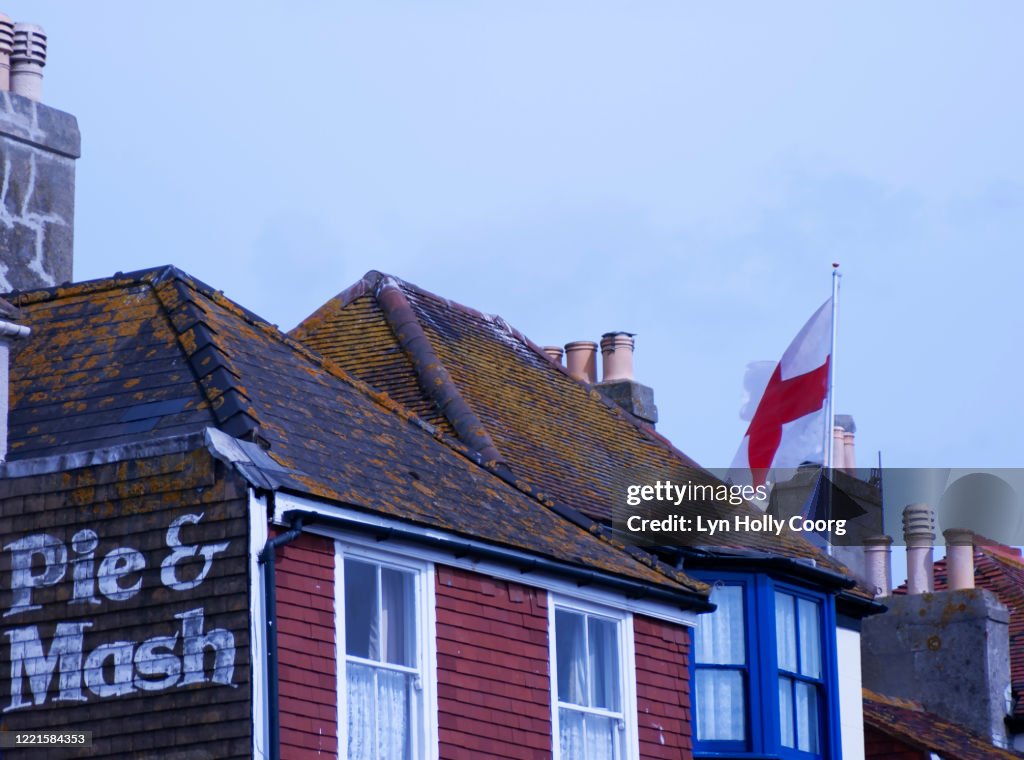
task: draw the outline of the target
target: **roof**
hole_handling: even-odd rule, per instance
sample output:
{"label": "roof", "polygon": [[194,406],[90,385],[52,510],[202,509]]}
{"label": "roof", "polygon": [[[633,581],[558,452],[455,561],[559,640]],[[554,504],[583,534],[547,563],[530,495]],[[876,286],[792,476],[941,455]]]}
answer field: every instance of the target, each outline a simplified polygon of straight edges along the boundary
{"label": "roof", "polygon": [[1019,760],[1022,756],[1012,751],[998,748],[982,737],[924,710],[918,703],[886,696],[864,688],[863,693],[864,717],[865,725],[898,740],[906,745],[953,760]]}
{"label": "roof", "polygon": [[[1016,698],[1013,714],[1015,718],[1024,718],[1024,665],[1024,559],[1019,548],[1013,548],[982,539],[987,543],[975,547],[974,555],[975,575],[975,586],[993,592],[1009,612],[1009,642],[1011,666],[1011,687]],[[947,561],[943,559],[934,563],[935,590],[940,591],[948,589]]]}
{"label": "roof", "polygon": [[10,461],[60,455],[190,433],[214,427],[235,438],[258,443],[281,468],[274,474],[279,487],[355,506],[362,509],[673,590],[691,598],[705,596],[708,587],[636,550],[622,546],[581,515],[559,512],[524,485],[517,487],[482,467],[476,454],[428,425],[384,393],[373,390],[206,285],[170,266],[80,284],[10,295],[33,334],[15,346],[11,368]]}
{"label": "roof", "polygon": [[[634,483],[672,482],[716,483],[720,482],[664,437],[641,424],[589,386],[571,377],[564,367],[550,360],[538,346],[501,319],[450,301],[394,277],[373,270],[303,321],[290,334],[374,387],[387,392],[439,428],[455,436],[486,459],[508,469],[516,479],[527,481],[555,501],[605,523],[624,499],[624,478]],[[814,559],[819,566],[847,574],[845,567],[788,530],[781,536],[749,533],[748,549],[795,558]],[[679,512],[697,514],[697,505],[683,505]],[[709,517],[707,502],[698,505],[702,516]]]}

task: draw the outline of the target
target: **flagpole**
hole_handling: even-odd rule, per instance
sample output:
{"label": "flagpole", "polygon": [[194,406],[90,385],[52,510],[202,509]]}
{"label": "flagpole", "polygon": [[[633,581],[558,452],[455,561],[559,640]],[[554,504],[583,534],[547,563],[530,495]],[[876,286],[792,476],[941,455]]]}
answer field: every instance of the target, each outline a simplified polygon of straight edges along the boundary
{"label": "flagpole", "polygon": [[832,284],[831,327],[828,381],[828,400],[826,420],[826,468],[831,471],[834,465],[834,434],[833,430],[835,423],[835,372],[840,280],[839,263],[832,263]]}
{"label": "flagpole", "polygon": [[[834,432],[835,418],[835,373],[840,281],[842,275],[839,271],[839,263],[833,261],[832,282],[831,327],[830,343],[826,424],[826,468],[828,475],[828,496],[827,500],[828,518],[832,518],[832,499],[834,490],[833,473],[835,452],[834,448],[835,438]],[[832,555],[833,550],[831,540],[826,540],[826,553]]]}

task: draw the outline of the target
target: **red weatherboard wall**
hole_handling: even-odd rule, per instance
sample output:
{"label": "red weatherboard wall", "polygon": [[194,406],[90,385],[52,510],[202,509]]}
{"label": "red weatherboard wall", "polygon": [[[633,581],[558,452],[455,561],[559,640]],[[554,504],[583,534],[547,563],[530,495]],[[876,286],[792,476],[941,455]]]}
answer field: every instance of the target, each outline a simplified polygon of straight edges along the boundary
{"label": "red weatherboard wall", "polygon": [[865,757],[869,760],[927,760],[926,753],[908,746],[870,727],[865,728]]}
{"label": "red weatherboard wall", "polygon": [[[441,760],[476,760],[483,757],[513,760],[549,757],[552,751],[547,592],[449,567],[436,567],[438,722]],[[334,609],[334,549],[331,540],[307,534],[277,551],[277,600],[282,757],[292,760],[337,756],[337,720]],[[689,634],[685,628],[639,616],[634,618],[640,756],[644,760],[691,759],[690,685],[688,680]]]}
{"label": "red weatherboard wall", "polygon": [[327,538],[305,534],[278,550],[276,566],[281,733],[282,757],[291,760],[337,756],[336,651],[334,609],[334,544]]}
{"label": "red weatherboard wall", "polygon": [[683,627],[639,616],[634,616],[634,632],[637,667],[636,677],[640,755],[645,760],[681,760],[692,757],[692,731],[688,661],[690,645],[689,631]]}
{"label": "red weatherboard wall", "polygon": [[444,760],[476,760],[480,758],[522,758],[551,757],[550,691],[547,630],[548,620],[546,592],[457,569],[439,566],[436,570],[436,600],[440,758]]}

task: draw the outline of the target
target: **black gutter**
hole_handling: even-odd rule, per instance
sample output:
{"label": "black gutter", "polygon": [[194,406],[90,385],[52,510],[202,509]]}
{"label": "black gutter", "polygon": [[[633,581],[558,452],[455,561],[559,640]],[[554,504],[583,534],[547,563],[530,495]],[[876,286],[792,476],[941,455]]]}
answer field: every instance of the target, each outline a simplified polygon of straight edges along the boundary
{"label": "black gutter", "polygon": [[793,577],[811,581],[835,589],[850,589],[855,587],[857,583],[856,579],[837,571],[796,558],[765,553],[747,553],[719,552],[709,549],[686,549],[674,548],[674,554],[682,559],[682,568],[707,568],[724,569],[731,567],[738,569],[745,567],[764,570],[773,570]]}
{"label": "black gutter", "polygon": [[[393,538],[424,544],[452,553],[456,558],[473,557],[495,560],[516,567],[524,574],[536,571],[542,571],[571,579],[580,587],[592,585],[623,593],[629,599],[648,599],[668,603],[681,609],[691,609],[697,612],[710,612],[716,608],[702,593],[682,588],[678,590],[655,586],[563,563],[540,556],[532,556],[526,559],[516,551],[465,539],[453,539],[440,535],[425,534],[399,527],[374,526],[349,518],[316,514],[314,518],[318,525],[325,525],[374,534],[379,541]],[[307,513],[292,510],[284,514],[286,521],[295,516],[299,519]]]}
{"label": "black gutter", "polygon": [[280,760],[280,732],[276,601],[276,580],[275,569],[277,548],[294,540],[301,534],[306,515],[298,514],[290,524],[290,529],[286,532],[268,540],[258,556],[258,562],[265,566],[264,583],[264,596],[266,611],[267,650],[266,655],[267,672],[268,730],[268,757],[272,760]]}

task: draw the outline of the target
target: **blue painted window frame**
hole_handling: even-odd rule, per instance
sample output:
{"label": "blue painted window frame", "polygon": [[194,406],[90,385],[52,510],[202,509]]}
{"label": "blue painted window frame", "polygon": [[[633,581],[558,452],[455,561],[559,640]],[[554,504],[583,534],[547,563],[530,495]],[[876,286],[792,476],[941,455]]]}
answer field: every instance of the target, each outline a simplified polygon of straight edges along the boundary
{"label": "blue painted window frame", "polygon": [[[744,742],[720,741],[699,741],[696,677],[697,666],[694,635],[691,631],[690,684],[694,704],[692,709],[694,749],[695,757],[714,758],[801,760],[839,760],[841,755],[835,603],[834,595],[806,588],[759,573],[689,571],[692,576],[711,584],[717,583],[742,587],[746,628],[745,642],[747,649],[746,738]],[[820,754],[782,747],[779,723],[778,669],[774,595],[776,591],[816,602],[821,610],[822,702],[820,706]]]}

